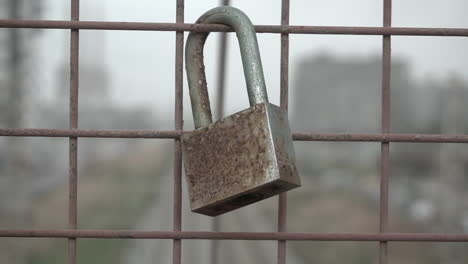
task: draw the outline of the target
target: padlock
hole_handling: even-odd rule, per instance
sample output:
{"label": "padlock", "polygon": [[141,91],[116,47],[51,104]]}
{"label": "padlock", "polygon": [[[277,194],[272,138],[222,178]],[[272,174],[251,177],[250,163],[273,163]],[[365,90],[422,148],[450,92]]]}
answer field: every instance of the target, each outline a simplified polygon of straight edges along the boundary
{"label": "padlock", "polygon": [[230,26],[235,30],[239,43],[249,99],[251,107],[215,122],[212,119],[203,62],[203,47],[209,33],[191,32],[187,39],[185,55],[186,69],[189,87],[195,130],[182,134],[182,144],[185,170],[191,208],[193,212],[211,216],[216,216],[264,199],[300,186],[300,179],[296,168],[292,138],[287,115],[287,111],[268,102],[261,61],[254,27],[248,17],[241,10],[231,7],[222,6],[210,10],[200,17],[196,23],[205,24],[222,24]]}

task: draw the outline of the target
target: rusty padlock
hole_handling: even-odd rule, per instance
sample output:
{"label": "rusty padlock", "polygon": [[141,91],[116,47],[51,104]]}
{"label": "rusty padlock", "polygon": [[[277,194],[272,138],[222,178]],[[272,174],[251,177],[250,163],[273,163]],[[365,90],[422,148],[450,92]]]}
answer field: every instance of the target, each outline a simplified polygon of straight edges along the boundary
{"label": "rusty padlock", "polygon": [[203,47],[209,33],[191,32],[188,37],[186,45],[186,66],[195,130],[183,134],[182,139],[183,155],[191,208],[193,212],[211,216],[216,216],[269,197],[300,186],[300,179],[296,170],[292,137],[288,122],[287,111],[268,102],[266,89],[255,30],[249,18],[239,9],[222,6],[210,10],[200,17],[196,23],[228,25],[235,30],[239,43],[249,99],[251,107],[215,122],[212,119],[203,62]]}

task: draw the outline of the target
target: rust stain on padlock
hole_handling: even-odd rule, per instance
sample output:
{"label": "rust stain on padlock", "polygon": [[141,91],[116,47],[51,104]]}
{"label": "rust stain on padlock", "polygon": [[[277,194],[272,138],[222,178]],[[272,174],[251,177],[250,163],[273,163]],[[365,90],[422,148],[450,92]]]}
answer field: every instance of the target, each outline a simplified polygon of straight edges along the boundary
{"label": "rust stain on padlock", "polygon": [[300,182],[294,164],[294,157],[292,149],[289,130],[284,131],[288,120],[284,118],[285,112],[279,108],[268,103],[262,103],[211,124],[206,127],[195,130],[191,133],[183,136],[184,154],[192,211],[214,216],[218,215],[299,186]]}

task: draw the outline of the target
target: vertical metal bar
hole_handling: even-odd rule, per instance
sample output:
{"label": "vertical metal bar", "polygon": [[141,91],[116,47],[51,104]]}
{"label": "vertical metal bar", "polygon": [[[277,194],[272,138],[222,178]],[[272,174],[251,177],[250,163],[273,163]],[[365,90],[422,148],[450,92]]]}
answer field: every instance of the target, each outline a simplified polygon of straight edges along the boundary
{"label": "vertical metal bar", "polygon": [[[289,88],[288,84],[289,78],[289,33],[281,33],[281,60],[280,65],[281,63],[280,76],[280,106],[287,110],[288,108],[288,92]],[[281,23],[282,26],[289,26],[289,13],[290,5],[289,0],[282,0],[282,4]]]}
{"label": "vertical metal bar", "polygon": [[[225,95],[225,76],[227,52],[227,44],[228,34],[224,32],[220,34],[218,54],[218,59],[217,66],[218,70],[217,75],[217,84],[216,86],[218,91],[216,101],[216,113],[215,119],[219,119],[223,117],[224,113]],[[226,6],[230,5],[230,0],[222,0],[221,3],[222,6]],[[216,219],[218,218],[213,218]]]}
{"label": "vertical metal bar", "polygon": [[[227,47],[228,33],[222,32],[219,39],[218,59],[217,66],[217,82],[216,86],[218,91],[216,101],[215,119],[217,120],[223,118],[224,114],[225,96],[225,84],[227,53]],[[214,239],[211,243],[210,260],[210,264],[215,264],[218,262],[219,250],[219,241]],[[219,218],[214,218],[212,222],[212,230],[215,232],[219,232],[221,223]],[[230,5],[230,0],[221,0],[219,5],[226,6]]]}
{"label": "vertical metal bar", "polygon": [[[70,39],[70,90],[69,121],[69,125],[70,129],[78,129],[78,101],[79,79],[79,30],[75,29],[72,29]],[[69,229],[77,229],[77,161],[78,141],[77,137],[70,137],[69,140],[69,221],[68,225]],[[68,238],[68,264],[75,264],[77,259],[76,246],[76,238]],[[79,0],[71,0],[71,20],[75,21],[79,20]]]}
{"label": "vertical metal bar", "polygon": [[[175,131],[182,131],[183,127],[183,53],[184,31],[177,31],[176,36],[175,72]],[[173,231],[181,231],[182,227],[182,184],[181,180],[182,176],[182,152],[180,139],[174,139],[174,174],[173,207]],[[176,238],[173,242],[173,264],[181,264],[181,240]],[[184,0],[177,0],[176,7],[176,23],[184,23]]]}
{"label": "vertical metal bar", "polygon": [[[289,58],[289,34],[285,33],[281,33],[281,41],[280,82],[280,106],[284,109],[288,110],[288,100]],[[287,199],[287,193],[283,193],[279,195],[278,206],[278,232],[285,232],[286,230]],[[289,0],[282,0],[281,13],[281,26],[289,26],[289,13],[290,5]],[[278,264],[286,264],[286,240],[278,240],[277,256],[277,260]]]}
{"label": "vertical metal bar", "polygon": [[[390,96],[391,62],[391,35],[383,35],[382,48],[383,52],[382,59],[382,119],[382,133],[390,133]],[[388,222],[388,211],[389,169],[389,142],[382,142],[381,147],[381,168],[380,191],[380,204],[379,231],[382,233],[387,232]],[[391,22],[392,4],[391,0],[384,0],[383,5],[383,23],[384,27],[391,27]],[[385,264],[388,262],[388,241],[381,241],[379,244],[379,264]]]}

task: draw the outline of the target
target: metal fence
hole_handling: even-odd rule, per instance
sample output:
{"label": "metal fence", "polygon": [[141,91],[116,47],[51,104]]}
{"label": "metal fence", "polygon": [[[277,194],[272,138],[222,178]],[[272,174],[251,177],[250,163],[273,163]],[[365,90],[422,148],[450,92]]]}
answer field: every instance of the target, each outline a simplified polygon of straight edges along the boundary
{"label": "metal fence", "polygon": [[[173,263],[181,263],[181,242],[185,239],[228,240],[278,240],[277,259],[278,263],[282,264],[286,262],[286,244],[288,240],[327,241],[375,241],[379,243],[379,264],[388,263],[387,248],[390,241],[468,242],[468,234],[454,233],[388,233],[389,177],[390,173],[389,158],[390,142],[468,143],[468,135],[404,134],[392,134],[390,126],[391,35],[419,36],[468,37],[468,28],[416,28],[391,26],[392,0],[383,0],[383,27],[289,26],[289,0],[282,0],[280,25],[255,25],[257,33],[281,34],[281,54],[280,103],[283,108],[288,109],[289,34],[334,34],[357,35],[382,35],[381,133],[373,134],[364,134],[294,133],[293,138],[297,141],[336,141],[381,142],[380,175],[380,216],[378,233],[292,233],[286,231],[287,203],[287,194],[279,195],[278,210],[277,232],[195,232],[182,230],[182,157],[180,136],[183,132],[183,47],[185,31],[210,32],[230,32],[231,28],[221,25],[201,25],[184,23],[184,0],[176,0],[176,23],[103,22],[79,21],[79,0],[71,0],[71,21],[33,20],[0,20],[0,28],[33,28],[66,29],[71,30],[70,49],[70,84],[69,129],[40,129],[12,128],[0,129],[0,136],[21,137],[69,137],[69,172],[68,229],[39,230],[29,229],[14,230],[10,229],[0,229],[0,237],[31,237],[68,238],[68,263],[72,264],[76,263],[76,240],[81,238],[144,239],[173,239]],[[84,130],[78,128],[79,31],[92,30],[174,31],[176,36],[175,71],[175,119],[174,130],[168,131],[140,130]],[[173,231],[102,230],[89,230],[77,229],[77,163],[78,141],[79,137],[110,138],[157,138],[174,140]]]}

